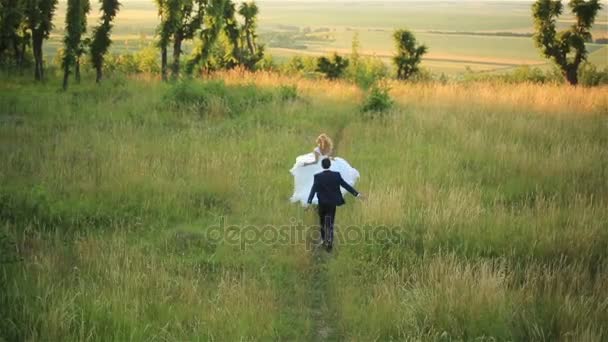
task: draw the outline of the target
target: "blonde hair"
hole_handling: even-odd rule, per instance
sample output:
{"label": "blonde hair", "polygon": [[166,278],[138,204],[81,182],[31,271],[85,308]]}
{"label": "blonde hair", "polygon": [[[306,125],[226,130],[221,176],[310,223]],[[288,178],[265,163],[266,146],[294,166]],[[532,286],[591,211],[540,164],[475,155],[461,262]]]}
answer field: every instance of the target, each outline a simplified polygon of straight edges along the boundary
{"label": "blonde hair", "polygon": [[317,137],[316,142],[322,154],[327,155],[328,155],[332,152],[333,148],[333,143],[329,136],[324,133],[322,133]]}

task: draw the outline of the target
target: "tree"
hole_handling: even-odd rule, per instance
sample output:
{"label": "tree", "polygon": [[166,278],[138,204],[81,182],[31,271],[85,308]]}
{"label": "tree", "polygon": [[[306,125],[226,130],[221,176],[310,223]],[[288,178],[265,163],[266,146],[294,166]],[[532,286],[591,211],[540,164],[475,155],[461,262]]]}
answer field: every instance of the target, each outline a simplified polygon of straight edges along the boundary
{"label": "tree", "polygon": [[[257,37],[255,33],[256,23],[256,17],[259,11],[256,4],[252,2],[241,4],[237,12],[235,3],[230,0],[225,1],[222,21],[223,25],[222,36],[229,46],[228,51],[217,58],[220,62],[220,67],[230,69],[238,66],[242,66],[249,70],[254,70],[258,62],[264,58],[264,51],[263,46],[258,46],[256,42]],[[239,21],[236,16],[236,14],[243,16],[244,25],[239,25]]]}
{"label": "tree", "polygon": [[257,17],[259,10],[254,1],[241,3],[238,12],[244,19],[244,23],[241,30],[247,45],[247,52],[243,54],[241,63],[249,70],[253,70],[258,62],[263,59],[263,47],[257,45],[256,38],[257,40],[257,35],[255,31],[257,27]]}
{"label": "tree", "polygon": [[224,7],[223,19],[224,27],[224,32],[232,48],[228,56],[225,58],[228,62],[226,65],[227,68],[232,68],[243,63],[243,53],[241,47],[241,32],[235,15],[236,13],[235,4],[230,0],[226,0]]}
{"label": "tree", "polygon": [[44,40],[49,38],[50,31],[52,30],[53,26],[52,20],[57,6],[57,0],[27,0],[26,13],[26,20],[27,26],[31,32],[33,53],[35,65],[34,74],[36,80],[42,80],[44,76],[43,63],[43,48],[42,48]]}
{"label": "tree", "polygon": [[87,6],[88,0],[68,0],[67,4],[66,21],[64,41],[64,48],[62,62],[62,66],[64,70],[63,85],[63,89],[66,90],[68,86],[68,81],[71,70],[71,66],[76,66],[77,57],[82,44],[81,39],[84,30],[83,23],[82,17]]}
{"label": "tree", "polygon": [[160,22],[158,30],[159,39],[157,43],[161,51],[161,73],[163,81],[167,81],[167,49],[173,33],[176,19],[178,0],[156,0]]}
{"label": "tree", "polygon": [[174,78],[178,78],[180,71],[180,60],[182,52],[182,45],[185,40],[193,39],[196,33],[202,29],[207,9],[217,0],[156,0],[161,20],[158,31],[159,37],[158,45],[161,50],[161,71],[163,80],[167,80],[168,66],[168,59],[167,55],[169,43],[173,41],[173,62],[171,66],[172,74]]}
{"label": "tree", "polygon": [[173,33],[173,58],[172,73],[174,78],[179,77],[180,67],[180,58],[182,51],[182,45],[183,41],[192,39],[197,31],[201,28],[204,19],[207,2],[206,0],[178,0],[179,6],[177,14],[175,16],[175,21]]}
{"label": "tree", "polygon": [[567,30],[556,32],[556,19],[563,13],[563,6],[560,0],[537,0],[532,7],[535,29],[535,33],[533,37],[535,43],[545,57],[551,59],[560,69],[566,80],[572,85],[578,84],[578,68],[587,57],[588,53],[585,43],[591,41],[590,29],[598,12],[602,7],[599,0],[570,0],[569,6],[575,18],[574,24]]}
{"label": "tree", "polygon": [[81,4],[80,11],[81,9],[80,18],[81,22],[80,29],[81,29],[79,42],[75,51],[75,80],[80,83],[80,67],[82,55],[85,54],[87,48],[90,43],[90,38],[82,39],[82,36],[86,33],[87,25],[87,16],[90,11],[90,0],[80,0]]}
{"label": "tree", "polygon": [[243,30],[248,47],[251,54],[255,54],[256,48],[255,41],[256,35],[255,31],[256,27],[256,21],[259,10],[255,2],[251,1],[241,3],[238,12],[244,19]]}
{"label": "tree", "polygon": [[[205,8],[204,17],[201,13],[199,26],[204,26],[198,32],[198,41],[188,62],[187,67],[188,74],[192,74],[197,67],[203,64],[208,64],[204,67],[209,68],[210,61],[214,61],[214,67],[227,68],[229,69],[241,65],[250,70],[254,70],[256,65],[264,56],[264,48],[256,43],[257,36],[255,32],[257,16],[259,9],[253,1],[241,4],[237,12],[235,3],[231,0],[208,0],[209,2]],[[239,24],[235,14],[243,16],[243,25]]]}
{"label": "tree", "polygon": [[329,58],[324,56],[317,58],[317,71],[322,73],[326,75],[326,77],[332,80],[338,78],[342,75],[349,64],[349,59],[339,56],[336,52]]}
{"label": "tree", "polygon": [[393,57],[393,61],[397,69],[397,78],[401,80],[406,80],[415,73],[418,72],[418,66],[421,61],[422,57],[427,51],[427,47],[424,45],[418,45],[415,36],[410,31],[401,29],[395,31],[393,35],[397,51],[397,55]]}
{"label": "tree", "polygon": [[210,0],[206,9],[206,16],[204,19],[204,28],[198,31],[198,41],[187,63],[187,73],[192,74],[197,67],[207,62],[212,51],[212,49],[219,37],[223,26],[224,26],[224,19],[226,12],[226,8],[228,4],[228,0]]}
{"label": "tree", "polygon": [[98,84],[101,80],[103,75],[103,68],[104,58],[112,42],[110,36],[113,25],[112,23],[120,8],[120,4],[118,0],[100,0],[101,4],[101,14],[100,23],[97,27],[93,29],[93,38],[91,42],[90,52],[91,56],[91,61],[96,71],[96,81]]}
{"label": "tree", "polygon": [[[25,22],[25,2],[22,0],[0,0],[0,62],[5,62],[13,61],[17,67],[21,67],[25,57],[25,50],[29,40],[27,28],[24,24]],[[12,56],[6,53],[12,51]]]}

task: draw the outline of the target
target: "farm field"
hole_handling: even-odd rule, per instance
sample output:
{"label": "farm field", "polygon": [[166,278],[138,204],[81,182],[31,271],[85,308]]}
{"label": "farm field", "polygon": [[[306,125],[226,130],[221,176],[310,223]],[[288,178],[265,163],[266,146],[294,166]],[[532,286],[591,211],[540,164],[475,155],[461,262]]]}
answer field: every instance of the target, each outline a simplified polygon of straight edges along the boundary
{"label": "farm field", "polygon": [[[0,264],[0,340],[206,340],[545,340],[605,341],[608,337],[606,294],[608,290],[608,136],[606,88],[574,88],[563,85],[439,84],[391,84],[394,109],[374,119],[359,112],[364,93],[353,84],[231,72],[216,75],[212,80],[165,84],[147,76],[114,77],[97,86],[87,74],[80,85],[58,93],[59,78],[40,86],[27,79],[4,78],[0,85],[0,244],[4,251]],[[334,138],[338,155],[347,158],[363,175],[356,187],[368,196],[366,202],[347,197],[347,205],[339,210],[336,247],[331,254],[312,246],[317,237],[316,215],[288,202],[293,182],[288,171],[296,156],[312,149],[315,136],[324,131]]]}
{"label": "farm field", "polygon": [[[259,25],[261,38],[267,43],[268,51],[279,61],[294,55],[311,55],[316,56],[333,52],[350,53],[353,36],[358,32],[362,54],[374,55],[389,63],[394,50],[391,34],[395,28],[407,28],[416,32],[417,39],[429,47],[429,53],[424,57],[423,66],[437,73],[456,74],[464,72],[468,68],[474,71],[505,71],[519,65],[543,65],[548,63],[539,54],[529,36],[493,36],[487,34],[528,34],[532,33],[531,2],[478,1],[464,2],[449,1],[439,3],[424,1],[321,2],[317,1],[259,1],[260,13]],[[134,51],[152,43],[157,25],[157,11],[152,1],[126,1],[116,20],[113,52]],[[55,22],[56,30],[46,48],[46,54],[51,58],[61,46],[61,30],[63,26],[65,2],[61,2]],[[608,5],[599,16],[593,29],[594,38],[608,37]],[[605,45],[589,44],[593,63],[602,66],[608,65],[608,50],[604,49]],[[565,14],[559,24],[564,27],[569,25],[570,18]],[[97,18],[93,13],[88,21],[91,26]],[[277,35],[283,35],[279,41],[275,40]]]}

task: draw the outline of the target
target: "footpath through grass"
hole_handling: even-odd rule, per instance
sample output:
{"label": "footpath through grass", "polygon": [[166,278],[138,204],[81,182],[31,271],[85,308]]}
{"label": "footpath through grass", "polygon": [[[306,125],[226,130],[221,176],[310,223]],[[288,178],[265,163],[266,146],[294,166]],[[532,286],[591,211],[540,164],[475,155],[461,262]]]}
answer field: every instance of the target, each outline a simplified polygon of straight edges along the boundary
{"label": "footpath through grass", "polygon": [[[372,119],[359,113],[363,92],[349,84],[285,79],[266,74],[250,75],[224,74],[221,80],[165,85],[151,79],[110,80],[98,87],[87,79],[63,94],[55,81],[41,86],[22,79],[4,79],[0,86],[0,264],[0,337],[9,340],[247,340],[392,339],[605,340],[608,336],[608,276],[606,270],[608,243],[608,136],[606,88],[578,89],[556,86],[476,84],[462,85],[394,85],[391,93],[397,104],[393,111]],[[311,151],[315,137],[325,131],[338,142],[338,152],[363,174],[357,187],[369,197],[366,202],[350,201],[338,211],[337,242],[331,256],[310,246],[317,229],[315,215],[287,202],[293,188],[289,169],[297,155]]]}

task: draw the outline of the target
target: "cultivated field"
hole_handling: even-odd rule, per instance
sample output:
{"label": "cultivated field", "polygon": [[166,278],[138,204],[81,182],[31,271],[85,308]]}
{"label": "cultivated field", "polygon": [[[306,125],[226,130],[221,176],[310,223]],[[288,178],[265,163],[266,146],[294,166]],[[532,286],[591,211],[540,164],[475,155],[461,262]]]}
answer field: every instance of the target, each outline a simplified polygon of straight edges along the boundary
{"label": "cultivated field", "polygon": [[[605,341],[608,337],[608,104],[607,89],[547,85],[455,84],[391,84],[395,109],[374,119],[360,113],[363,91],[348,83],[283,78],[270,74],[217,74],[217,80],[167,84],[142,76],[124,79],[115,75],[97,87],[87,74],[81,85],[58,93],[58,78],[36,86],[29,79],[1,78],[0,87],[0,304],[0,340],[169,340],[434,340]],[[364,203],[347,198],[348,204],[339,210],[336,246],[332,255],[314,248],[316,215],[288,202],[293,182],[288,171],[297,155],[311,151],[315,136],[326,131],[337,142],[337,154],[349,160],[363,175],[357,188],[369,196]]]}
{"label": "cultivated field", "polygon": [[[531,2],[469,1],[465,2],[451,1],[437,3],[433,1],[356,1],[352,2],[316,1],[260,1],[259,35],[267,44],[270,53],[279,61],[294,55],[312,55],[316,56],[333,52],[350,53],[354,33],[358,31],[362,54],[375,55],[389,63],[394,50],[391,34],[395,28],[407,28],[416,32],[418,40],[429,46],[429,52],[425,57],[422,65],[437,73],[456,74],[465,72],[467,67],[474,71],[507,71],[518,65],[543,65],[548,62],[541,57],[529,36],[532,32]],[[158,21],[156,8],[152,0],[126,0],[116,21],[113,52],[135,51],[152,43]],[[55,22],[56,29],[51,41],[46,47],[46,55],[52,57],[60,47],[66,2],[61,2]],[[593,63],[602,66],[608,65],[608,49],[606,45],[589,44],[588,48],[592,55],[590,59]],[[594,38],[608,37],[608,5],[599,15],[593,30]],[[562,28],[571,24],[571,19],[566,13],[559,23]],[[89,26],[95,22],[98,14],[92,13],[89,20]]]}

